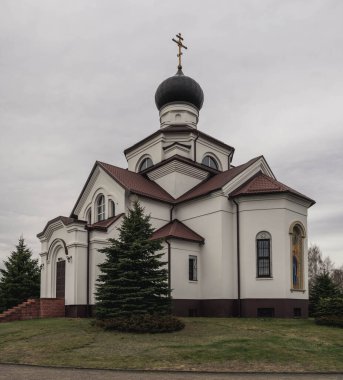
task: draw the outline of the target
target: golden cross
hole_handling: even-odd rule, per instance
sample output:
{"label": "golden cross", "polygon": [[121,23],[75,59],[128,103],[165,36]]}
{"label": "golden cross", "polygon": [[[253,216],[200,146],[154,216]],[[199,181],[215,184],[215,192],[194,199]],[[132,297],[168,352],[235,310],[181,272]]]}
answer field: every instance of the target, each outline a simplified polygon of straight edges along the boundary
{"label": "golden cross", "polygon": [[181,48],[187,49],[187,47],[182,43],[183,39],[183,36],[182,38],[181,33],[180,33],[176,35],[176,37],[178,40],[178,41],[173,38],[172,41],[173,41],[178,45],[179,53],[178,52],[177,56],[179,59],[178,69],[182,69],[181,61],[181,57],[183,54],[181,50]]}

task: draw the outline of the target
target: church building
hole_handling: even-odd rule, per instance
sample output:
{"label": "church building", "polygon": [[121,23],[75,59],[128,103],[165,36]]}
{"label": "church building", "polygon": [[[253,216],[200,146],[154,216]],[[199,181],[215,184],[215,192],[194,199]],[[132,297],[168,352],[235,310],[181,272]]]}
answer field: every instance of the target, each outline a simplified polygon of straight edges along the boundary
{"label": "church building", "polygon": [[168,279],[172,294],[173,313],[179,316],[308,317],[307,210],[316,202],[277,180],[262,154],[238,165],[233,159],[235,148],[197,129],[200,112],[204,101],[203,89],[195,80],[183,73],[181,63],[182,38],[178,34],[179,62],[177,73],[164,81],[158,86],[155,97],[160,123],[156,131],[124,150],[128,168],[121,168],[112,164],[96,161],[69,216],[60,216],[50,220],[37,236],[41,242],[41,298],[65,298],[65,316],[76,317],[89,316],[94,311],[96,282],[99,272],[98,266],[106,257],[98,251],[107,244],[109,238],[116,238],[124,216],[135,200],[139,200],[155,229],[152,239],[161,239],[168,268]]}

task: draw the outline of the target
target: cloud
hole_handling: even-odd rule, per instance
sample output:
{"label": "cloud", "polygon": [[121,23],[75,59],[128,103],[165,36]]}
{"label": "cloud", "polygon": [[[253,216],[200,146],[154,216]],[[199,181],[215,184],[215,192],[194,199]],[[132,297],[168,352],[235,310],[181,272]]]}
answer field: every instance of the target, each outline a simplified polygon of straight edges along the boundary
{"label": "cloud", "polygon": [[183,32],[189,48],[184,56],[184,72],[200,82],[205,94],[205,102],[200,117],[199,129],[236,147],[235,162],[239,163],[263,153],[279,180],[314,198],[318,203],[309,210],[310,237],[338,264],[343,264],[341,248],[343,178],[341,174],[343,134],[343,74],[341,69],[343,62],[343,26],[341,19],[343,4],[339,1],[216,1],[215,5],[210,1],[109,1],[79,0],[25,1],[1,1],[0,8],[0,130],[0,166],[1,176],[0,199],[0,261],[10,253],[22,232],[37,256],[40,249],[36,235],[48,220],[58,215],[68,215],[96,159],[125,167],[124,149],[159,128],[158,115],[154,102],[154,93],[159,83],[176,71],[176,49],[170,38],[176,33]]}

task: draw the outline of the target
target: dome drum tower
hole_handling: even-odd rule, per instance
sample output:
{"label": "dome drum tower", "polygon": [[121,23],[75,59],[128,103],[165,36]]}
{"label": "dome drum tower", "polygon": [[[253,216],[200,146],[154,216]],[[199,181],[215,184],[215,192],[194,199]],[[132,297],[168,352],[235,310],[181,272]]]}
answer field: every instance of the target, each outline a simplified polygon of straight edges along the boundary
{"label": "dome drum tower", "polygon": [[172,125],[179,124],[188,125],[196,129],[199,117],[199,112],[202,107],[204,99],[203,91],[198,83],[193,79],[184,75],[180,67],[175,75],[163,81],[156,90],[155,97],[155,102],[160,114],[160,124],[161,128]]}

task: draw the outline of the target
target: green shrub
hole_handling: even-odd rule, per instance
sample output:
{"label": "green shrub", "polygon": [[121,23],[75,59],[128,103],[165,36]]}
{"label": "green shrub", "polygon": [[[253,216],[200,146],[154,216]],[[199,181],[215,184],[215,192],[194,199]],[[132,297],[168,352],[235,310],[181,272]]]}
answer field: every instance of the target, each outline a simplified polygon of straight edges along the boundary
{"label": "green shrub", "polygon": [[334,326],[343,327],[343,296],[332,297],[320,298],[316,311],[315,316],[315,321],[317,324]]}
{"label": "green shrub", "polygon": [[102,320],[97,320],[95,323],[96,325],[105,329],[106,330],[115,330],[124,332],[145,333],[164,333],[178,331],[184,329],[184,323],[178,319],[172,316],[162,316],[146,314],[145,315],[117,318]]}
{"label": "green shrub", "polygon": [[338,316],[332,315],[333,316],[328,316],[316,317],[315,319],[315,323],[319,325],[323,325],[339,327],[343,328],[343,318],[342,316]]}

